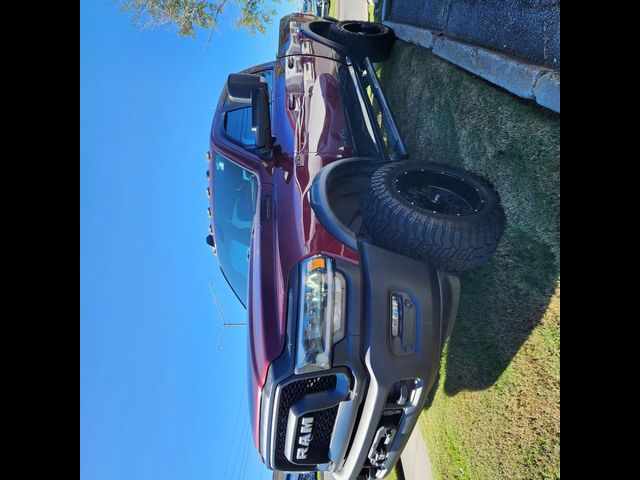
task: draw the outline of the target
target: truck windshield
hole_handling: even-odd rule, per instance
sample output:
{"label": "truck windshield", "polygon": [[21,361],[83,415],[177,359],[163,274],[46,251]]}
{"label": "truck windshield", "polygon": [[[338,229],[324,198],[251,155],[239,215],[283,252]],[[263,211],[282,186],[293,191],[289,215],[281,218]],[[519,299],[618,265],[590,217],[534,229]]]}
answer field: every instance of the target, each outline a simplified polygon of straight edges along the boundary
{"label": "truck windshield", "polygon": [[222,271],[227,281],[242,304],[246,307],[247,299],[248,259],[254,214],[256,209],[257,185],[255,175],[215,151],[214,160],[213,187],[214,227],[217,254]]}

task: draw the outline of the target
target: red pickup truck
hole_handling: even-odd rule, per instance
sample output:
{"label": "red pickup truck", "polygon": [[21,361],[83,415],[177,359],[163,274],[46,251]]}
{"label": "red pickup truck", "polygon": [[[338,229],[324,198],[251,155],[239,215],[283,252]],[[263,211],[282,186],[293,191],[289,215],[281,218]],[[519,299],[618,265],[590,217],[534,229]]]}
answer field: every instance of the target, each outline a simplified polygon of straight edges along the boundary
{"label": "red pickup truck", "polygon": [[375,23],[318,18],[310,14],[292,14],[281,19],[277,59],[229,76],[214,114],[210,138],[208,177],[212,223],[207,241],[217,257],[223,275],[248,314],[249,367],[248,372],[251,421],[256,448],[267,467],[280,472],[325,472],[323,476],[337,479],[382,478],[394,467],[421,412],[438,370],[442,346],[455,321],[460,291],[458,272],[484,263],[497,246],[505,221],[498,197],[488,182],[465,170],[429,161],[427,157],[410,160],[372,65],[389,56],[395,35],[388,27]]}

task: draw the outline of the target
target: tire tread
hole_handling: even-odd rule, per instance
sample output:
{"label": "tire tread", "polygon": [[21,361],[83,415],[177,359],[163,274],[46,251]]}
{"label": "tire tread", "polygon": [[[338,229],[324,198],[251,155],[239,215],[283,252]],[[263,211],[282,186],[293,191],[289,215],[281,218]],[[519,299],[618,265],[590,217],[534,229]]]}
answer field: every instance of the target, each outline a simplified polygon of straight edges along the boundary
{"label": "tire tread", "polygon": [[[369,190],[363,209],[363,220],[369,234],[375,242],[382,247],[401,254],[428,261],[440,269],[450,271],[463,271],[480,265],[486,262],[496,249],[503,232],[505,221],[504,213],[500,205],[499,196],[488,182],[480,177],[465,170],[452,166],[429,161],[403,161],[388,163],[377,169],[371,177]],[[432,213],[408,205],[400,199],[396,191],[390,186],[393,178],[403,170],[417,168],[439,171],[447,170],[455,173],[476,186],[485,202],[484,206],[477,214],[458,217]]]}

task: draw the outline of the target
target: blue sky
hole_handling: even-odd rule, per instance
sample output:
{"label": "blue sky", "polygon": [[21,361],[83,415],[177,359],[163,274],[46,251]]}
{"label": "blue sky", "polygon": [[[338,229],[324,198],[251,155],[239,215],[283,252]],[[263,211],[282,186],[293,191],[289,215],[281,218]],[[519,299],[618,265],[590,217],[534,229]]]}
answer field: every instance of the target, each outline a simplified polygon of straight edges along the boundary
{"label": "blue sky", "polygon": [[[80,102],[81,205],[80,294],[80,451],[82,479],[271,479],[271,475],[261,464],[250,440],[246,396],[246,333],[242,327],[228,330],[219,353],[215,351],[221,322],[207,287],[210,277],[229,321],[244,321],[245,313],[219,274],[217,261],[204,241],[208,229],[205,156],[213,109],[228,73],[273,59],[277,48],[277,24],[272,25],[266,36],[251,37],[246,30],[232,28],[237,13],[234,4],[220,21],[220,34],[214,34],[210,47],[205,46],[208,34],[203,33],[196,39],[180,38],[167,26],[147,31],[132,28],[128,16],[118,12],[110,0],[81,1]],[[293,10],[298,2],[284,3],[279,7],[281,15]]]}

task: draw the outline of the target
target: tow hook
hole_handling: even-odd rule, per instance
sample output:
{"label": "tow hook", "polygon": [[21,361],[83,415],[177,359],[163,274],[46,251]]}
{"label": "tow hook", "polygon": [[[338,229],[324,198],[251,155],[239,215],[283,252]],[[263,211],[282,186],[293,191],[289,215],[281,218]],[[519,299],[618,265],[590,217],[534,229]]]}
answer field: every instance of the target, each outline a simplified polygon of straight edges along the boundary
{"label": "tow hook", "polygon": [[377,431],[371,448],[368,454],[368,458],[373,466],[378,467],[382,466],[389,453],[389,449],[396,435],[396,428],[389,428],[382,426]]}

